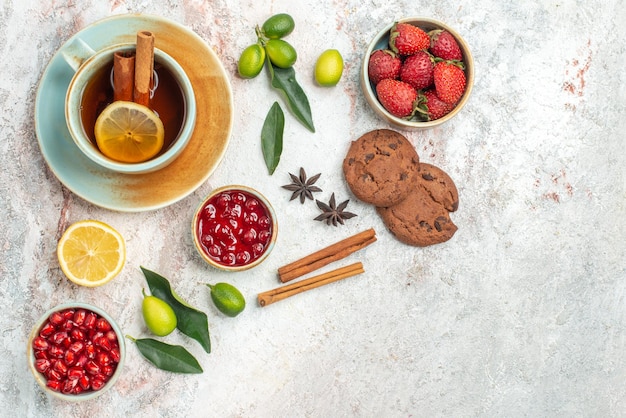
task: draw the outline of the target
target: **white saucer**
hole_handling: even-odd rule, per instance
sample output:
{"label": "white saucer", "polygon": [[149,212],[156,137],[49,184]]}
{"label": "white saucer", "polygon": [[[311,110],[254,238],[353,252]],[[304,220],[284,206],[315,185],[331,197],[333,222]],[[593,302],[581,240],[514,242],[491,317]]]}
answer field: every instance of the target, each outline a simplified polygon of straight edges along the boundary
{"label": "white saucer", "polygon": [[[85,28],[68,40],[53,57],[44,72],[38,88],[35,107],[35,122],[38,141],[44,158],[53,174],[73,193],[98,206],[116,211],[137,212],[162,208],[174,203],[189,195],[205,182],[221,162],[230,139],[233,120],[233,106],[232,93],[226,72],[214,51],[195,33],[173,21],[155,16],[140,14],[117,15],[101,20]],[[155,34],[155,46],[175,58],[187,73],[194,88],[197,104],[197,121],[192,139],[181,155],[171,164],[158,172],[136,175],[120,174],[100,167],[84,156],[72,140],[66,125],[64,113],[65,94],[74,72],[59,53],[76,38],[80,38],[96,50],[113,44],[136,41],[136,32],[147,29]]]}

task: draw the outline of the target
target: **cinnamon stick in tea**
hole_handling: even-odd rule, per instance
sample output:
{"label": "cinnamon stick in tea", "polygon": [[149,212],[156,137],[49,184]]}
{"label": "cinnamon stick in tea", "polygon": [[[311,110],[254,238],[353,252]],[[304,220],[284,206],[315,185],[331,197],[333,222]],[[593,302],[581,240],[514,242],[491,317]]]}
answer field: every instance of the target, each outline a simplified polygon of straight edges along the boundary
{"label": "cinnamon stick in tea", "polygon": [[288,285],[258,294],[257,298],[259,305],[263,307],[303,292],[320,287],[327,284],[363,273],[364,269],[361,261],[350,265],[325,273]]}
{"label": "cinnamon stick in tea", "polygon": [[284,283],[311,272],[320,268],[330,263],[341,259],[367,246],[376,241],[376,238],[374,229],[369,229],[360,233],[347,238],[280,268],[278,270],[279,279]]}
{"label": "cinnamon stick in tea", "polygon": [[113,86],[114,96],[113,100],[133,101],[134,87],[135,63],[135,56],[134,52],[125,52],[119,51],[114,53]]}
{"label": "cinnamon stick in tea", "polygon": [[150,89],[152,80],[154,65],[154,33],[147,31],[141,31],[137,33],[136,53],[135,64],[134,101],[139,104],[149,106],[150,100]]}

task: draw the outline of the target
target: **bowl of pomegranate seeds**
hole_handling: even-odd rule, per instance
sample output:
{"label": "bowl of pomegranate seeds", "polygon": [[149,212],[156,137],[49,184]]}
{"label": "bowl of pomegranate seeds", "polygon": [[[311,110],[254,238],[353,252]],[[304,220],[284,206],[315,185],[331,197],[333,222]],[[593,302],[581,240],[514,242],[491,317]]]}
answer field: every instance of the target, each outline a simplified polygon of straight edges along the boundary
{"label": "bowl of pomegranate seeds", "polygon": [[278,231],[276,216],[271,204],[261,193],[247,186],[233,185],[218,188],[212,191],[199,205],[194,215],[192,225],[192,233],[196,249],[202,258],[211,265],[219,269],[229,271],[239,271],[249,269],[256,266],[266,259],[275,244]]}
{"label": "bowl of pomegranate seeds", "polygon": [[473,58],[467,44],[457,32],[442,22],[426,18],[412,17],[398,20],[390,24],[378,33],[368,47],[363,60],[360,79],[363,92],[368,103],[379,116],[390,123],[404,129],[425,129],[437,126],[451,119],[458,114],[468,100],[472,89],[474,78]]}
{"label": "bowl of pomegranate seeds", "polygon": [[121,329],[109,315],[99,308],[85,303],[74,302],[59,305],[46,312],[36,323],[28,341],[28,358],[29,366],[36,380],[46,393],[67,401],[83,401],[99,396],[113,386],[121,373],[125,357],[125,345]]}

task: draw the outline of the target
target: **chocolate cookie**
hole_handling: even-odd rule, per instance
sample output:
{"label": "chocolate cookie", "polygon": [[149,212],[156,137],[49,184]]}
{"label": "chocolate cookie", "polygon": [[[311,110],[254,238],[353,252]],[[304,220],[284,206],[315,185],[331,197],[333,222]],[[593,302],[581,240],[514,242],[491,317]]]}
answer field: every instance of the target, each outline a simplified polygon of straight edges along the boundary
{"label": "chocolate cookie", "polygon": [[388,207],[379,207],[377,210],[389,230],[401,241],[410,245],[423,247],[447,241],[456,233],[457,227],[450,218],[449,213],[457,210],[459,202],[457,189],[451,178],[442,170],[430,164],[420,163],[420,175],[411,192],[406,199],[395,205]]}
{"label": "chocolate cookie", "polygon": [[343,162],[343,169],[347,184],[356,197],[365,202],[378,206],[391,206],[405,199],[408,195],[417,179],[419,168],[419,157],[411,143],[401,134],[392,130],[382,129],[368,132],[352,143]]}

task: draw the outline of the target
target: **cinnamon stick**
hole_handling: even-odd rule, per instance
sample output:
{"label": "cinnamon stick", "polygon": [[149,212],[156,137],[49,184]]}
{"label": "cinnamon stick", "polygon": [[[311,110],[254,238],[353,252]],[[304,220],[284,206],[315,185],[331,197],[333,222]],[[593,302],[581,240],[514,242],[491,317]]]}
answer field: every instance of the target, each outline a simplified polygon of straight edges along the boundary
{"label": "cinnamon stick", "polygon": [[347,238],[289,264],[279,268],[278,273],[280,281],[284,283],[311,272],[320,268],[330,263],[341,259],[367,246],[376,241],[376,238],[374,229],[369,229]]}
{"label": "cinnamon stick", "polygon": [[114,95],[114,101],[122,100],[125,101],[133,101],[134,80],[135,68],[135,54],[132,52],[125,52],[119,51],[114,53],[113,85]]}
{"label": "cinnamon stick", "polygon": [[147,31],[139,31],[137,35],[135,66],[134,101],[139,104],[149,106],[150,100],[150,89],[154,66],[154,33]]}
{"label": "cinnamon stick", "polygon": [[328,272],[288,285],[258,294],[257,298],[259,305],[263,307],[287,298],[294,295],[346,278],[365,272],[361,261],[353,264]]}

